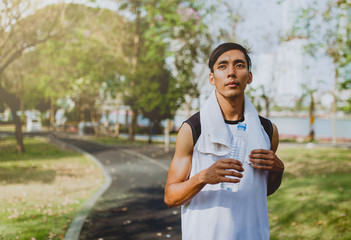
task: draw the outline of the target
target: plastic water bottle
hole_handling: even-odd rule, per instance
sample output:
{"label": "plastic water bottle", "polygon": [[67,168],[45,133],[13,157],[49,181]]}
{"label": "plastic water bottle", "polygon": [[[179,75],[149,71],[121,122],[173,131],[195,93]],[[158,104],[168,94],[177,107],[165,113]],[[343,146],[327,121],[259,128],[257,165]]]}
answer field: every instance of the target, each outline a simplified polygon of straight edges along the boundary
{"label": "plastic water bottle", "polygon": [[[242,163],[244,163],[246,157],[247,143],[248,137],[246,131],[246,124],[244,123],[238,123],[237,127],[233,133],[233,138],[231,146],[230,145],[231,151],[224,157],[238,160]],[[239,190],[239,183],[234,183],[222,182],[221,184],[221,188],[229,191],[236,192]],[[233,176],[225,176],[231,178],[236,178]]]}

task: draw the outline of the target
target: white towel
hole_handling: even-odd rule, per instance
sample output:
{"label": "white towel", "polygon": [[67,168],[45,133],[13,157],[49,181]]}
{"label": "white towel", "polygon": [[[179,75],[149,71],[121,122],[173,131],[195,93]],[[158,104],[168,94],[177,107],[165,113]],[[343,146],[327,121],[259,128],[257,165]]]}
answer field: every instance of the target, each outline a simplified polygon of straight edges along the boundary
{"label": "white towel", "polygon": [[[216,91],[213,91],[212,93],[200,110],[201,134],[198,140],[198,151],[207,154],[213,154],[219,156],[223,156],[229,153],[232,137],[225,124],[221,110],[216,97]],[[253,149],[261,148],[270,149],[270,142],[264,131],[259,119],[258,114],[248,97],[245,94],[244,105],[244,121],[247,125],[248,144],[246,157],[246,161],[249,154]]]}

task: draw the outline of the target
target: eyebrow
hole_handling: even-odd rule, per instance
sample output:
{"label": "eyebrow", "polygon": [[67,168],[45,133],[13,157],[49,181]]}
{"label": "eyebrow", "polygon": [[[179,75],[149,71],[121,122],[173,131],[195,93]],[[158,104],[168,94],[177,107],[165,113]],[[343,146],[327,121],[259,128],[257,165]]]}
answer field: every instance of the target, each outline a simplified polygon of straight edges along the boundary
{"label": "eyebrow", "polygon": [[[246,65],[246,61],[245,61],[241,59],[236,59],[235,61],[234,59],[234,64],[241,63],[242,63]],[[229,61],[227,60],[223,60],[219,62],[218,65],[224,64],[228,64]]]}

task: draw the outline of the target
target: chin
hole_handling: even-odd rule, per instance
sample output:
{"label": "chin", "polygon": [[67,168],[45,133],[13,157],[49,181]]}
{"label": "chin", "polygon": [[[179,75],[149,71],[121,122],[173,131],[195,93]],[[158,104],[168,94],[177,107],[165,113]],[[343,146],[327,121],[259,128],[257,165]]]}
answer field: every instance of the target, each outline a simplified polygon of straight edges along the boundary
{"label": "chin", "polygon": [[233,98],[231,99],[236,98],[243,97],[244,95],[244,93],[240,91],[235,90],[219,91],[217,89],[217,92],[225,98]]}
{"label": "chin", "polygon": [[226,97],[224,98],[231,99],[237,99],[241,97],[243,95],[237,94],[227,94],[222,96]]}
{"label": "chin", "polygon": [[244,93],[240,92],[235,92],[237,91],[233,92],[229,92],[224,95],[225,97],[230,98],[236,98],[244,96]]}

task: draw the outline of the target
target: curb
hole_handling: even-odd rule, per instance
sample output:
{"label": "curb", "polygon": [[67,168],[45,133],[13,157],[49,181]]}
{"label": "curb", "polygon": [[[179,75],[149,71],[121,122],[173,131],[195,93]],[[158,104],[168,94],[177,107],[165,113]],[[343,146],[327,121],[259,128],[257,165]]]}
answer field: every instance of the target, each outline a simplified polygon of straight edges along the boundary
{"label": "curb", "polygon": [[78,240],[85,220],[88,216],[91,210],[96,202],[104,192],[108,189],[112,182],[112,179],[110,175],[104,168],[102,164],[92,155],[75,146],[71,144],[66,143],[60,140],[54,135],[53,139],[56,143],[61,144],[83,154],[97,165],[102,170],[105,180],[103,186],[88,200],[87,200],[74,219],[70,225],[65,235],[64,240]]}
{"label": "curb", "polygon": [[[149,162],[150,163],[155,165],[159,167],[165,171],[168,172],[169,168],[169,166],[165,164],[161,163],[158,161],[141,153],[126,149],[122,149],[122,151],[130,155],[134,155],[132,156],[138,157]],[[103,144],[95,142],[93,143],[100,146],[109,147],[116,147],[115,145]]]}

